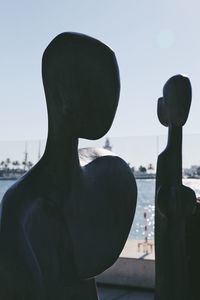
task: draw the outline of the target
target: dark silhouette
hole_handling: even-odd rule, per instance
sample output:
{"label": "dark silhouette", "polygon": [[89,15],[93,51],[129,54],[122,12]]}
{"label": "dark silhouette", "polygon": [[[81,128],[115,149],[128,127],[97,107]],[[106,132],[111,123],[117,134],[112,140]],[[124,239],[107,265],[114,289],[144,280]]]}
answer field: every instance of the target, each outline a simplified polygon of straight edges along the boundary
{"label": "dark silhouette", "polygon": [[59,35],[52,41],[44,52],[42,64],[42,72],[48,111],[48,137],[45,153],[39,162],[24,176],[8,190],[3,199],[1,209],[0,246],[0,299],[9,300],[56,300],[79,300],[83,299],[92,300],[97,299],[95,283],[93,277],[113,264],[118,257],[126,241],[132,222],[135,210],[137,189],[134,178],[130,169],[126,163],[118,157],[111,156],[99,157],[82,168],[79,163],[77,146],[79,137],[90,139],[96,139],[101,137],[109,130],[114,117],[118,102],[120,88],[118,67],[113,51],[101,42],[88,36],[74,33],[64,33]]}
{"label": "dark silhouette", "polygon": [[156,200],[155,204],[156,208],[155,231],[156,269],[156,300],[186,300],[191,299],[189,265],[188,266],[189,254],[187,251],[187,225],[189,219],[195,211],[196,203],[196,199],[194,191],[182,184],[182,127],[186,122],[189,112],[191,101],[191,86],[188,78],[180,75],[176,75],[168,80],[163,89],[163,97],[158,99],[158,118],[163,125],[168,127],[168,141],[166,149],[159,155],[157,165],[156,190]]}

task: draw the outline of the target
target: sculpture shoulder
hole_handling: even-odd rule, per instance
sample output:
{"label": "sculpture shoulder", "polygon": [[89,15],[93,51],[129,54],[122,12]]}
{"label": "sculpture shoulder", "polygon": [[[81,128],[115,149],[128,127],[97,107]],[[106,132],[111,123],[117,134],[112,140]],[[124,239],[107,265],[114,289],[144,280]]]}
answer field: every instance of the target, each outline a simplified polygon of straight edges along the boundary
{"label": "sculpture shoulder", "polygon": [[4,203],[8,201],[11,201],[11,199],[16,198],[20,194],[25,192],[26,191],[26,187],[29,180],[28,179],[29,176],[26,176],[29,174],[26,174],[26,175],[19,179],[12,185],[10,187],[5,193],[2,200],[2,203]]}
{"label": "sculpture shoulder", "polygon": [[133,174],[130,168],[126,162],[124,160],[117,156],[104,156],[96,159],[90,163],[86,165],[83,169],[85,172],[86,176],[93,176],[99,178],[103,177],[105,181],[105,178],[115,181],[115,182],[120,180],[120,181],[128,183],[127,180],[131,180],[130,181],[134,186],[135,184],[135,179]]}
{"label": "sculpture shoulder", "polygon": [[167,217],[174,216],[176,220],[177,215],[182,216],[190,216],[195,213],[196,205],[196,196],[194,191],[190,188],[186,186],[182,185],[178,186],[168,185],[164,185],[160,186],[157,192],[157,200],[159,212],[164,216]]}
{"label": "sculpture shoulder", "polygon": [[1,204],[1,208],[2,210],[6,210],[11,204],[15,206],[16,202],[15,200],[19,199],[18,198],[18,197],[20,190],[20,186],[19,182],[17,182],[13,184],[5,193],[2,199]]}
{"label": "sculpture shoulder", "polygon": [[115,197],[120,198],[121,193],[125,195],[129,198],[134,197],[132,198],[137,198],[137,189],[135,179],[133,173],[127,163],[122,159],[116,156],[103,156],[105,157],[100,157],[96,159],[84,167],[84,171],[86,184],[89,188],[97,190],[100,189],[100,193],[104,191],[109,198],[109,190],[112,194],[115,190]]}
{"label": "sculpture shoulder", "polygon": [[165,150],[161,152],[158,156],[158,163],[161,163],[165,162],[168,158],[168,152],[165,148]]}
{"label": "sculpture shoulder", "polygon": [[157,162],[157,169],[156,173],[157,179],[157,185],[159,182],[159,186],[166,176],[166,171],[168,174],[168,171],[170,167],[169,156],[167,151],[165,150],[159,154]]}
{"label": "sculpture shoulder", "polygon": [[5,193],[1,202],[0,209],[0,216],[1,226],[3,222],[7,220],[7,216],[9,215],[9,222],[11,222],[11,220],[16,221],[15,218],[21,214],[29,199],[30,199],[30,179],[28,174],[27,174],[21,178],[12,185]]}

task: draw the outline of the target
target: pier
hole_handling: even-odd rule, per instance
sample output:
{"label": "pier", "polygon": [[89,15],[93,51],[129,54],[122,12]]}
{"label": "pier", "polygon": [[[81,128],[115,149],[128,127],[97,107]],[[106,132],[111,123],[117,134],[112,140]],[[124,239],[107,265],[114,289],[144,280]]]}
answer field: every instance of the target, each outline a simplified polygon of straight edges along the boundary
{"label": "pier", "polygon": [[153,241],[148,241],[153,243],[152,250],[144,251],[143,247],[138,248],[138,244],[141,244],[145,241],[141,240],[128,240],[119,258],[115,264],[110,268],[96,278],[98,288],[99,300],[112,300],[116,299],[123,300],[133,299],[142,300],[147,300],[154,299],[155,275],[155,258],[154,245]]}

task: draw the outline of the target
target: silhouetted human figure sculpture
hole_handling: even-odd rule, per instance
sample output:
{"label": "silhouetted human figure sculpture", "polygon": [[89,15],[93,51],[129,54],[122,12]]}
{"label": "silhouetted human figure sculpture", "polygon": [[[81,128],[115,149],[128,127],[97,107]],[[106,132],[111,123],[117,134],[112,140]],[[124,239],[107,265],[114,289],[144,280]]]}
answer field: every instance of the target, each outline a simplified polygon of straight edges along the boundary
{"label": "silhouetted human figure sculpture", "polygon": [[48,111],[48,138],[45,152],[39,163],[14,185],[8,190],[3,199],[1,208],[0,241],[0,299],[9,300],[27,299],[36,300],[43,299],[52,300],[92,300],[97,299],[95,283],[93,277],[113,264],[118,257],[126,241],[132,222],[135,210],[137,190],[133,174],[127,164],[118,157],[110,156],[99,157],[82,168],[79,163],[78,152],[78,138],[96,139],[102,137],[109,129],[112,123],[118,103],[120,86],[118,68],[115,56],[111,49],[99,41],[84,35],[73,33],[64,33],[57,36],[49,45],[44,53],[42,63],[42,72]]}
{"label": "silhouetted human figure sculpture", "polygon": [[155,231],[156,261],[156,300],[190,300],[190,292],[188,260],[186,227],[188,218],[191,216],[195,209],[196,203],[196,199],[194,191],[182,184],[182,127],[186,122],[189,112],[191,101],[191,86],[188,78],[180,75],[176,75],[168,80],[165,85],[163,91],[163,97],[158,99],[158,117],[161,124],[168,127],[168,141],[166,149],[159,155],[157,165],[156,190],[156,200],[155,204],[156,208]]}

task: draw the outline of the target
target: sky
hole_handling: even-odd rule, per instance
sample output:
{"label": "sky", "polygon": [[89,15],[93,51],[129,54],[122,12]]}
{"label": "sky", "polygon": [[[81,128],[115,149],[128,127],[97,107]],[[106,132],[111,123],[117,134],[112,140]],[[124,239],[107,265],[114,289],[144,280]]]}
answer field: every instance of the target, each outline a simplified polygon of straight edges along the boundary
{"label": "sky", "polygon": [[[166,129],[159,123],[156,113],[157,100],[162,94],[162,88],[169,77],[180,73],[189,76],[192,85],[193,93],[192,105],[187,123],[184,128],[184,133],[191,135],[200,133],[199,115],[200,109],[200,78],[199,74],[200,66],[200,20],[199,15],[200,5],[197,0],[170,0],[166,1],[158,0],[149,1],[145,0],[103,0],[99,1],[85,0],[60,0],[56,1],[48,0],[33,1],[27,0],[8,0],[0,2],[0,35],[1,39],[0,56],[0,109],[1,113],[0,140],[14,141],[23,140],[45,140],[47,135],[47,114],[41,74],[41,60],[43,52],[51,40],[61,32],[69,31],[80,32],[96,38],[110,46],[115,52],[120,70],[121,88],[119,106],[112,127],[108,133],[109,137],[117,137],[154,136],[166,134]],[[196,138],[196,153],[200,153],[200,139]],[[148,149],[142,149],[144,156]]]}

